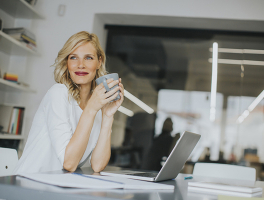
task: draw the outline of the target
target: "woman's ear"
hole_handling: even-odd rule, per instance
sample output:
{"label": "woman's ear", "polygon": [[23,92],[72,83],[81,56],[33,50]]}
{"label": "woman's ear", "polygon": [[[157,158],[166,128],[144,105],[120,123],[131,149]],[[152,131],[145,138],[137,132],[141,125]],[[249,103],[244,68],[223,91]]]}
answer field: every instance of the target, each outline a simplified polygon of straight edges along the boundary
{"label": "woman's ear", "polygon": [[102,60],[100,56],[99,59],[99,66],[97,67],[98,71],[102,65]]}

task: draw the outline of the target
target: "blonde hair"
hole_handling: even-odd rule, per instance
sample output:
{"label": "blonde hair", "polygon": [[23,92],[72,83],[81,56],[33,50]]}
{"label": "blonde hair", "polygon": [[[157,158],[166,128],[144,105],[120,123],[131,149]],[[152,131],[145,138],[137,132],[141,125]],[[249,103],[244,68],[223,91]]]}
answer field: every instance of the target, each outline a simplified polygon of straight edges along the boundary
{"label": "blonde hair", "polygon": [[91,87],[91,92],[96,86],[96,84],[95,79],[106,74],[107,74],[105,67],[105,63],[106,59],[105,54],[100,44],[98,37],[94,34],[90,34],[90,33],[85,31],[81,31],[71,36],[64,45],[62,49],[60,50],[53,66],[55,66],[54,74],[54,78],[57,83],[65,84],[68,89],[69,95],[69,96],[73,97],[79,104],[80,102],[80,90],[79,86],[75,83],[73,81],[70,76],[70,74],[68,70],[67,62],[69,54],[79,47],[80,46],[86,44],[87,42],[91,42],[95,48],[96,50],[98,61],[99,59],[101,60],[101,64],[100,68],[96,71],[96,75],[92,82]]}

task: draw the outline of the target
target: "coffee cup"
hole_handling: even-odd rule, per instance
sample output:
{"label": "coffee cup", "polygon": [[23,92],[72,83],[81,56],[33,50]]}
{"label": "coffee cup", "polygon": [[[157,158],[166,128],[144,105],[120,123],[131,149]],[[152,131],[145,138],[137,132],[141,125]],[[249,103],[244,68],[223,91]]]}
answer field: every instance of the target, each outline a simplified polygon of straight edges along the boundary
{"label": "coffee cup", "polygon": [[[117,73],[111,73],[113,74],[108,74],[100,77],[96,79],[96,81],[97,85],[101,84],[102,82],[106,90],[106,92],[110,92],[109,91],[114,89],[114,88],[118,87],[118,84],[117,84],[111,88],[108,87],[106,80],[109,79],[113,78],[115,80],[113,81],[118,80],[119,80],[119,77]],[[113,100],[111,102],[115,101],[120,99],[120,90],[116,91],[118,92],[118,96]]]}

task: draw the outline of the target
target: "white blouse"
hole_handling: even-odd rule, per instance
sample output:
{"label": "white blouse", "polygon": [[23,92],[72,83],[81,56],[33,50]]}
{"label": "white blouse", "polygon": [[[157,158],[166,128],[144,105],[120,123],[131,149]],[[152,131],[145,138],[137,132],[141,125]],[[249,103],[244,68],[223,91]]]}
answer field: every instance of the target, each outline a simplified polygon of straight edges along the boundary
{"label": "white blouse", "polygon": [[[67,87],[63,84],[54,84],[48,91],[44,97],[35,115],[22,156],[19,160],[14,172],[15,175],[22,172],[31,173],[43,172],[63,169],[65,150],[78,124],[82,111],[77,102],[73,98],[69,98]],[[88,160],[90,162],[92,152],[96,145],[100,133],[102,118],[101,109],[96,115],[86,150],[78,166],[79,168]]]}

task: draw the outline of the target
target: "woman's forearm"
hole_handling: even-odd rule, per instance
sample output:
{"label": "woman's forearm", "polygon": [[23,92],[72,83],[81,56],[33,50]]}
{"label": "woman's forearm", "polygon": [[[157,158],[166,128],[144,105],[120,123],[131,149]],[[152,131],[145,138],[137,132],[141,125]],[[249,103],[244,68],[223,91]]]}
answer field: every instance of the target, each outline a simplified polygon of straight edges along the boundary
{"label": "woman's forearm", "polygon": [[96,172],[100,172],[101,171],[105,168],[109,161],[111,154],[111,133],[113,121],[113,117],[114,116],[110,117],[103,116],[102,122],[100,135],[99,136],[98,141],[94,150],[93,151],[91,159],[91,165],[92,169]]}
{"label": "woman's forearm", "polygon": [[85,151],[86,150],[90,135],[93,125],[95,117],[97,112],[94,111],[90,109],[85,109],[82,114],[79,121],[75,131],[70,141],[67,146],[65,152],[63,168],[67,170],[70,171],[75,171]]}

